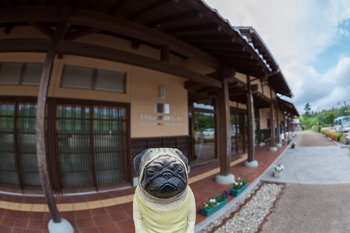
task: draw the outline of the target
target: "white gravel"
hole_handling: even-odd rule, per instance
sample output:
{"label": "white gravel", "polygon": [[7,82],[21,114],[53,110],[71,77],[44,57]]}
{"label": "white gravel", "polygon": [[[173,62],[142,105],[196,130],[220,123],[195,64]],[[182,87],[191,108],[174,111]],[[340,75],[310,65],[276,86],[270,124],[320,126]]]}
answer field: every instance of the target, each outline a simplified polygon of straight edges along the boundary
{"label": "white gravel", "polygon": [[217,226],[223,221],[227,221],[214,232],[219,233],[253,233],[257,231],[267,215],[270,213],[270,210],[273,206],[276,199],[279,195],[283,187],[283,184],[272,184],[264,183],[260,188],[252,197],[242,208],[229,219],[226,219],[234,212],[239,208],[239,206],[245,202],[245,200],[249,199],[254,191],[252,189],[251,193],[246,195],[243,200],[238,203],[227,213],[208,227],[200,232],[203,233],[213,232],[212,229]]}

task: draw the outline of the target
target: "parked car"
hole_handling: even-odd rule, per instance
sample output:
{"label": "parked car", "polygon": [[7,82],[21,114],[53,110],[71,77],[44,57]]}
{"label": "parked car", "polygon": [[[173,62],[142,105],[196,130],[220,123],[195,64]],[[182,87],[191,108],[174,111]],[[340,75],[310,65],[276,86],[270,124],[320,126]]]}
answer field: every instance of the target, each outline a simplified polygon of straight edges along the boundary
{"label": "parked car", "polygon": [[215,129],[213,128],[208,128],[206,129],[202,132],[203,136],[207,138],[210,137],[214,137],[215,133]]}

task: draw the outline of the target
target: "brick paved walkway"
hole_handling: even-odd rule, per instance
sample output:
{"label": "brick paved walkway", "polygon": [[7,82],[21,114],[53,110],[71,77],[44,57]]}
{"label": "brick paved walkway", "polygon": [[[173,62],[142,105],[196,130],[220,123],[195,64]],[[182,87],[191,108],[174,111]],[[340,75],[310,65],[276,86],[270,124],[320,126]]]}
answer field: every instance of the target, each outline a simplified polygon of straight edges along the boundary
{"label": "brick paved walkway", "polygon": [[[132,216],[132,199],[135,188],[129,188],[122,190],[93,194],[74,196],[58,196],[56,198],[62,217],[68,220],[73,226],[76,233],[129,233],[134,232]],[[0,233],[47,233],[47,223],[51,218],[49,214],[43,197],[34,197],[15,195],[0,194]],[[213,197],[224,190],[229,188],[230,185],[225,185],[217,184],[214,180],[217,173],[219,164],[216,160],[209,164],[191,169],[190,180],[190,184],[195,196],[198,209],[200,204],[208,198]],[[239,159],[231,163],[232,173],[237,177],[247,178],[252,182],[263,173],[280,154],[285,149],[286,144],[276,152],[269,152],[269,146],[256,148],[256,159],[259,163],[259,168],[247,168],[243,164],[246,158],[246,154]],[[202,222],[205,218],[198,211],[196,223]]]}

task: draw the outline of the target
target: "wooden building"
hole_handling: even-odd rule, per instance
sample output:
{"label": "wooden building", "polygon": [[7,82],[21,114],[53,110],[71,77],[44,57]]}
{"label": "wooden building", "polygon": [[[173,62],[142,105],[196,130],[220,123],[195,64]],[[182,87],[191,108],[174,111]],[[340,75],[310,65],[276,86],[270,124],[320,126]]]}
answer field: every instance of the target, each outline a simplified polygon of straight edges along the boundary
{"label": "wooden building", "polygon": [[234,27],[201,0],[180,1],[176,0],[106,0],[102,1],[90,0],[35,0],[31,1],[0,1],[0,190],[27,193],[40,192],[40,168],[48,170],[47,176],[55,193],[83,192],[131,186],[135,175],[132,168],[133,157],[144,149],[152,147],[177,147],[189,157],[192,166],[215,159],[220,159],[220,176],[230,176],[230,162],[242,153],[248,153],[248,162],[254,161],[254,145],[269,139],[272,144],[279,142],[274,133],[287,116],[297,115],[294,106],[280,101],[278,95],[292,97],[289,87],[276,61],[255,30],[250,27]]}

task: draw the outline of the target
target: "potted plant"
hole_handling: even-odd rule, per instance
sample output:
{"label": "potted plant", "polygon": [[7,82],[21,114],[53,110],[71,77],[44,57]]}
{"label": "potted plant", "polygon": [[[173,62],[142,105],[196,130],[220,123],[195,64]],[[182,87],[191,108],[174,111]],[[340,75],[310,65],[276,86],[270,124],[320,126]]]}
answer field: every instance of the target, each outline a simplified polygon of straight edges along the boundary
{"label": "potted plant", "polygon": [[291,148],[294,149],[295,148],[295,144],[294,141],[291,145]]}
{"label": "potted plant", "polygon": [[238,178],[233,184],[231,188],[230,187],[230,192],[232,196],[236,197],[246,189],[248,185],[249,181],[246,179],[242,179]]}
{"label": "potted plant", "polygon": [[280,177],[281,173],[283,172],[284,168],[283,164],[275,164],[274,167],[274,174],[273,172],[274,177]]}
{"label": "potted plant", "polygon": [[221,208],[226,204],[229,197],[229,193],[226,192],[226,189],[224,192],[220,194],[213,198],[209,199],[202,203],[202,205],[200,209],[201,214],[205,216],[208,216],[212,214]]}

